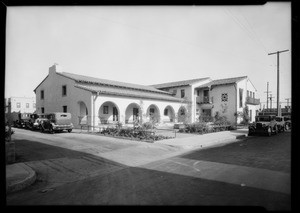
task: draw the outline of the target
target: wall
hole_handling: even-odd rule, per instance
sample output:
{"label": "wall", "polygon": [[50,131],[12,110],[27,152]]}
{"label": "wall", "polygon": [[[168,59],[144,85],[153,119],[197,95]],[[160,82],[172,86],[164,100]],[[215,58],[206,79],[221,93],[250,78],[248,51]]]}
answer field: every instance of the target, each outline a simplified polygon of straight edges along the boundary
{"label": "wall", "polygon": [[[237,106],[237,111],[242,112],[246,105],[247,94],[247,90],[252,92],[255,92],[255,97],[258,97],[257,91],[254,86],[248,78],[242,80],[237,83],[237,101],[238,99]],[[256,111],[259,107],[259,105],[253,105],[247,104],[249,110],[249,114],[251,109],[252,111],[252,120],[249,122],[253,122],[255,119]],[[238,106],[240,105],[239,100],[239,88],[242,88],[243,90],[243,98],[242,102],[243,106],[242,107]],[[243,119],[239,119],[239,122],[243,121],[241,120]]]}
{"label": "wall", "polygon": [[[213,87],[211,91],[210,92],[210,97],[213,97],[213,101],[212,116],[215,116],[216,112],[219,112],[220,116],[226,116],[228,121],[234,124],[236,120],[234,114],[235,114],[236,106],[236,94],[234,84],[229,84],[231,85],[222,85]],[[221,96],[224,92],[228,94],[228,101],[223,102]]]}
{"label": "wall", "polygon": [[[41,113],[41,107],[44,107],[45,111],[44,113],[57,112],[63,112],[63,106],[67,106],[67,112],[70,112],[72,115],[72,122],[74,126],[78,127],[79,122],[80,110],[80,101],[84,102],[88,109],[88,113],[92,112],[91,99],[91,92],[90,92],[74,87],[75,81],[60,75],[54,72],[49,72],[48,76],[45,80],[36,90],[36,105],[37,113]],[[67,96],[62,96],[62,88],[63,84],[67,86]],[[44,98],[42,101],[40,90],[44,90]]]}

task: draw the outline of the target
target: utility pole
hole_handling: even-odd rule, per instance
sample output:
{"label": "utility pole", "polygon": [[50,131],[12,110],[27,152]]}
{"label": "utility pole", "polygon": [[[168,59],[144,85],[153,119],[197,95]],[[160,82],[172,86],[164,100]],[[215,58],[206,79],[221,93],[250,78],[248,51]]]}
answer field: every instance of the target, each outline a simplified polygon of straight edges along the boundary
{"label": "utility pole", "polygon": [[272,99],[276,97],[272,96],[271,94],[269,98],[270,100],[270,113],[272,110]]}
{"label": "utility pole", "polygon": [[267,82],[267,91],[263,92],[266,93],[267,93],[267,108],[266,108],[268,111],[268,105],[269,93],[272,91],[269,91],[269,82]]}
{"label": "utility pole", "polygon": [[277,54],[277,114],[279,117],[279,55],[280,53],[290,51],[288,50],[282,50],[284,51],[279,51],[272,53],[267,54],[270,55]]}

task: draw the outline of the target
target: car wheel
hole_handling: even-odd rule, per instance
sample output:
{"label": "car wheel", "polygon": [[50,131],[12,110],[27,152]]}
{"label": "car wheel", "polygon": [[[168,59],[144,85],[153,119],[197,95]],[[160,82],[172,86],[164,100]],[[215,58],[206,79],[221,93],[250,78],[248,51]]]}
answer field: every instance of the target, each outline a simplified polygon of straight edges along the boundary
{"label": "car wheel", "polygon": [[272,135],[272,131],[271,127],[268,127],[267,131],[267,135],[270,137]]}
{"label": "car wheel", "polygon": [[73,129],[68,129],[69,134],[72,130]]}
{"label": "car wheel", "polygon": [[275,126],[274,134],[276,134],[274,135],[278,134],[278,128],[279,127]]}
{"label": "car wheel", "polygon": [[49,130],[49,131],[52,135],[54,132],[52,125]]}
{"label": "car wheel", "polygon": [[289,128],[288,124],[285,125],[285,130],[288,130]]}

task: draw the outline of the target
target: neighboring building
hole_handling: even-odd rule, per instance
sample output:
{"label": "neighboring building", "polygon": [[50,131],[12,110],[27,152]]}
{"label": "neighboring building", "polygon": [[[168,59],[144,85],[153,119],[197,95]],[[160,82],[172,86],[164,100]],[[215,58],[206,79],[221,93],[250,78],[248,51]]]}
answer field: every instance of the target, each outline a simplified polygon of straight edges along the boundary
{"label": "neighboring building", "polygon": [[31,113],[35,112],[36,108],[36,98],[34,97],[11,97],[6,100],[7,104],[6,102],[7,105],[9,100],[11,103],[11,112]]}
{"label": "neighboring building", "polygon": [[72,121],[76,128],[83,124],[88,124],[94,126],[104,123],[109,123],[119,121],[123,123],[131,123],[137,120],[148,121],[155,118],[164,123],[183,122],[182,115],[188,115],[188,122],[196,122],[200,115],[207,114],[214,116],[215,112],[219,111],[222,115],[226,115],[231,122],[240,122],[241,118],[236,118],[235,114],[241,113],[246,105],[249,107],[250,116],[253,120],[259,100],[255,98],[256,90],[250,81],[246,76],[237,78],[214,80],[207,78],[203,78],[146,86],[115,81],[96,78],[63,72],[58,64],[54,64],[49,70],[47,77],[35,88],[37,113],[64,112],[70,112],[72,115]]}

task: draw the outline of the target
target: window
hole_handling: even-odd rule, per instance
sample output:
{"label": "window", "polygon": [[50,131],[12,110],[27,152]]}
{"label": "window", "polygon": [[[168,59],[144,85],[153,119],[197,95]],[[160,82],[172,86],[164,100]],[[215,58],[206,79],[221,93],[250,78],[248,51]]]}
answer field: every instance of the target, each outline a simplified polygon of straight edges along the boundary
{"label": "window", "polygon": [[177,94],[177,90],[175,90],[177,89],[173,90],[173,94],[176,95]]}
{"label": "window", "polygon": [[63,106],[63,112],[67,112],[67,106]]}
{"label": "window", "polygon": [[181,91],[181,98],[185,97],[185,90],[183,88]]}
{"label": "window", "polygon": [[247,97],[249,97],[249,90],[247,90]]}
{"label": "window", "polygon": [[29,103],[26,103],[26,108],[29,108]]}
{"label": "window", "polygon": [[197,90],[197,96],[200,96],[200,90]]}
{"label": "window", "polygon": [[250,96],[252,99],[252,91],[250,91]]}
{"label": "window", "polygon": [[221,96],[221,101],[223,102],[227,102],[228,100],[228,94],[227,93],[223,93]]}
{"label": "window", "polygon": [[255,92],[253,92],[253,98],[255,98]]}
{"label": "window", "polygon": [[164,109],[164,115],[167,116],[168,114],[168,109]]}
{"label": "window", "polygon": [[41,90],[40,92],[40,96],[43,101],[44,98],[44,90]]}
{"label": "window", "polygon": [[44,113],[45,112],[44,107],[41,107],[41,113]]}
{"label": "window", "polygon": [[67,94],[67,87],[68,86],[64,85],[62,87],[62,96],[66,96]]}
{"label": "window", "polygon": [[103,109],[103,114],[108,114],[108,106],[104,106]]}
{"label": "window", "polygon": [[243,89],[240,88],[239,91],[239,107],[243,107]]}
{"label": "window", "polygon": [[18,102],[17,104],[17,108],[21,108],[21,103]]}

